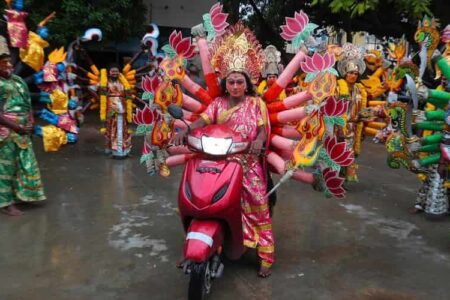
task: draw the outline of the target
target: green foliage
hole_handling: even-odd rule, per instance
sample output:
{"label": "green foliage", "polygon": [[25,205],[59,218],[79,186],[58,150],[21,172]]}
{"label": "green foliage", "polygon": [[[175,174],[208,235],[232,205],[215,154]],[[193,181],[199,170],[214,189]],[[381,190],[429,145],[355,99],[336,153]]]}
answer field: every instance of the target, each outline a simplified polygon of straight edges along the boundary
{"label": "green foliage", "polygon": [[315,6],[321,5],[324,6],[328,6],[332,13],[336,14],[341,13],[348,13],[352,17],[361,16],[370,11],[380,10],[387,5],[393,7],[399,11],[405,11],[409,16],[419,18],[425,14],[432,15],[430,8],[431,0],[389,0],[385,1],[375,0],[312,0],[310,5]]}
{"label": "green foliage", "polygon": [[[55,46],[67,45],[77,37],[82,35],[86,29],[93,27],[97,27],[101,29],[103,33],[103,37],[105,41],[121,41],[133,36],[138,36],[144,33],[144,28],[146,8],[142,0],[65,0],[55,1],[33,0],[25,0],[25,6],[24,11],[28,11],[29,15],[27,22],[29,29],[35,31],[38,23],[53,11],[56,11],[56,17],[47,25],[50,33],[49,42]],[[5,7],[3,0],[0,4],[0,10]]]}
{"label": "green foliage", "polygon": [[417,25],[417,20],[421,20],[425,14],[438,17],[443,25],[450,23],[450,10],[446,9],[449,0],[311,0],[307,1],[289,0],[221,0],[226,12],[230,13],[229,21],[232,25],[238,18],[243,19],[254,32],[263,45],[273,44],[279,49],[283,49],[285,42],[279,36],[279,26],[283,25],[286,17],[293,16],[295,11],[303,10],[310,16],[310,21],[317,24],[321,27],[326,26],[331,26],[342,29],[351,37],[350,32],[366,31],[379,37],[389,36],[396,37],[406,36],[407,40],[413,42],[413,38]]}

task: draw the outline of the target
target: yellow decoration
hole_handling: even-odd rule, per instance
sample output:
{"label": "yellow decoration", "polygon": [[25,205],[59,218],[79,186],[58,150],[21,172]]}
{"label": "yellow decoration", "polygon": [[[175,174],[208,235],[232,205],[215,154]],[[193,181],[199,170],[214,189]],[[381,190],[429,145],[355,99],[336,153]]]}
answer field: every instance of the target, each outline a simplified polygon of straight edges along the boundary
{"label": "yellow decoration", "polygon": [[308,141],[304,145],[301,141],[297,144],[293,153],[292,163],[296,168],[303,167],[307,167],[312,166],[317,159],[320,153],[322,146],[316,147],[318,139],[318,137],[314,137],[314,138]]}
{"label": "yellow decoration", "polygon": [[49,109],[57,115],[67,113],[68,105],[68,95],[62,91],[58,89],[56,89],[50,94],[51,104],[50,106],[49,104]]}
{"label": "yellow decoration", "polygon": [[107,100],[106,95],[100,95],[100,120],[102,121],[106,121],[106,104]]}
{"label": "yellow decoration", "polygon": [[368,101],[368,104],[370,107],[383,106],[386,104],[386,101],[376,100],[372,100]]}
{"label": "yellow decoration", "polygon": [[127,121],[128,123],[132,123],[133,111],[133,103],[131,99],[127,99],[126,104],[127,113],[126,118],[127,116]]}
{"label": "yellow decoration", "polygon": [[28,41],[29,45],[27,49],[20,48],[20,60],[29,66],[37,72],[41,69],[44,63],[44,55],[45,57],[44,48],[49,46],[48,42],[43,39],[37,34],[29,30]]}
{"label": "yellow decoration", "polygon": [[308,91],[312,97],[314,104],[319,104],[335,93],[336,89],[336,76],[330,73],[326,72],[322,72],[317,76],[314,79],[308,86]]}
{"label": "yellow decoration", "polygon": [[131,70],[131,66],[130,64],[126,64],[122,70],[122,73],[126,74],[127,73]]}
{"label": "yellow decoration", "polygon": [[93,81],[94,82],[98,82],[99,78],[99,76],[94,74],[90,72],[88,72],[87,75],[87,77]]}
{"label": "yellow decoration", "polygon": [[378,132],[378,130],[374,128],[366,127],[363,129],[365,130],[365,134],[371,136],[375,136]]}
{"label": "yellow decoration", "polygon": [[93,73],[98,76],[99,74],[100,76],[100,71],[98,69],[95,65],[91,65],[90,68],[92,72]]}
{"label": "yellow decoration", "polygon": [[383,69],[382,68],[378,68],[372,75],[369,75],[367,79],[361,80],[362,84],[364,85],[367,90],[368,93],[374,98],[381,96],[385,91],[386,90],[382,82],[381,81],[381,77],[384,73]]}
{"label": "yellow decoration", "polygon": [[343,79],[339,79],[337,82],[339,90],[339,95],[342,97],[348,97],[350,93],[349,88],[347,82]]}
{"label": "yellow decoration", "polygon": [[65,52],[64,47],[62,47],[53,51],[48,55],[48,59],[51,63],[56,64],[60,63],[66,60],[67,53]]}
{"label": "yellow decoration", "polygon": [[53,125],[47,125],[42,127],[43,142],[44,146],[44,150],[47,152],[51,152],[58,151],[61,146],[67,143],[67,136],[64,130],[61,129]]}
{"label": "yellow decoration", "polygon": [[107,70],[105,69],[101,69],[100,76],[100,87],[101,91],[100,96],[100,120],[105,122],[106,118],[106,113],[107,97],[105,92],[107,88],[107,80],[108,82],[107,74]]}
{"label": "yellow decoration", "polygon": [[127,79],[126,78],[123,74],[119,74],[119,79],[120,83],[124,86],[124,88],[126,91],[130,89],[130,86]]}
{"label": "yellow decoration", "polygon": [[417,174],[418,179],[423,182],[427,179],[427,176],[425,174],[421,173]]}

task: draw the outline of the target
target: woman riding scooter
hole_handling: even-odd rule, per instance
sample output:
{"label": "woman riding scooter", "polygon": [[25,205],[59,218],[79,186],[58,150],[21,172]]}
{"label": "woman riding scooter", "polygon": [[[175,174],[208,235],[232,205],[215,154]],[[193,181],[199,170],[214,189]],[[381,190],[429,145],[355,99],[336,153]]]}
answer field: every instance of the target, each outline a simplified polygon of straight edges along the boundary
{"label": "woman riding scooter", "polygon": [[[267,277],[271,275],[270,269],[274,261],[274,239],[272,229],[272,223],[269,211],[268,200],[265,196],[267,189],[268,172],[260,155],[266,144],[270,129],[265,103],[256,95],[247,70],[242,63],[242,58],[237,54],[227,64],[226,76],[221,80],[222,97],[216,98],[208,107],[198,120],[191,124],[190,129],[199,128],[211,124],[223,124],[228,126],[233,130],[252,141],[248,154],[240,154],[240,161],[244,170],[242,197],[241,203],[244,245],[249,248],[256,248],[261,262],[258,274],[261,277]],[[181,145],[187,134],[187,129],[177,134],[171,142],[175,145]]]}

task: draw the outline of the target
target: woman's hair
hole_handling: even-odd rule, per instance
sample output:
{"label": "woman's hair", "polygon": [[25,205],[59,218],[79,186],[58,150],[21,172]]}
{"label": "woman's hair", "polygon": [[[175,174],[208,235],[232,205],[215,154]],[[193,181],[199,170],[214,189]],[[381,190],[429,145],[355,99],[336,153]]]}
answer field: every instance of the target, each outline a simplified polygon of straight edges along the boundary
{"label": "woman's hair", "polygon": [[[245,79],[247,87],[245,93],[245,95],[250,96],[255,96],[256,94],[255,88],[250,78],[246,73],[242,72],[233,72],[229,74],[236,73],[238,73],[243,75]],[[226,77],[221,80],[220,84],[222,92],[222,96],[223,95],[227,94],[226,85]]]}

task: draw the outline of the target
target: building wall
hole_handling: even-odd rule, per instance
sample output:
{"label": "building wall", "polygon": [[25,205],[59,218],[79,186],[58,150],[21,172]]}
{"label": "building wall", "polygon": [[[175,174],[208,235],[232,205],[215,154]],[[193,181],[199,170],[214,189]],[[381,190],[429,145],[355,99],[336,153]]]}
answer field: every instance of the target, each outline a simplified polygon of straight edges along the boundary
{"label": "building wall", "polygon": [[180,0],[144,0],[148,8],[148,20],[155,23],[159,26],[173,27],[178,28],[189,28],[202,22],[202,15],[209,12],[210,7],[215,4],[218,0],[188,0],[184,1]]}

